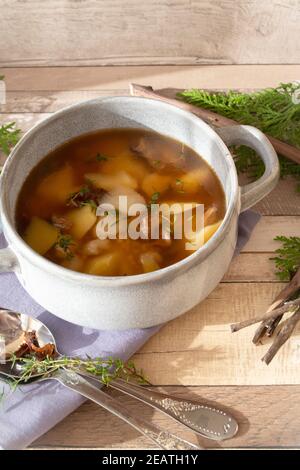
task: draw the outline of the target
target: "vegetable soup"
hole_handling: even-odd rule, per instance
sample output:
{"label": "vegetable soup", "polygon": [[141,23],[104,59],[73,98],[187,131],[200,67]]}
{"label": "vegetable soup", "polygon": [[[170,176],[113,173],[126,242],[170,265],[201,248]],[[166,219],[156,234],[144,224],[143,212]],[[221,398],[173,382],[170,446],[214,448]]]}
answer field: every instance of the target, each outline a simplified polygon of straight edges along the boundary
{"label": "vegetable soup", "polygon": [[[142,274],[166,267],[192,254],[191,248],[187,249],[186,242],[190,242],[193,250],[197,250],[216,232],[225,214],[225,196],[217,176],[207,163],[194,151],[180,142],[154,132],[142,129],[109,129],[87,134],[74,139],[54,150],[37,165],[27,178],[20,193],[17,205],[16,218],[18,232],[32,249],[49,260],[66,268],[88,274],[104,276],[120,276]],[[183,214],[189,202],[192,220],[195,216],[194,209],[199,203],[204,206],[204,225],[200,233],[193,231],[191,236],[179,239],[174,236],[174,227],[177,216]],[[158,239],[144,236],[143,230],[149,234],[149,220],[144,217],[150,213],[155,205],[170,207],[176,203],[177,213],[173,213],[168,234],[162,232]],[[140,238],[119,238],[121,220],[131,221],[133,216],[120,205],[120,196],[126,196],[128,209],[132,204],[142,204],[147,209],[140,219],[139,228]],[[115,238],[99,236],[99,224],[108,214],[99,215],[97,209],[101,205],[112,205],[115,209]],[[158,224],[163,225],[163,213],[159,215]]]}

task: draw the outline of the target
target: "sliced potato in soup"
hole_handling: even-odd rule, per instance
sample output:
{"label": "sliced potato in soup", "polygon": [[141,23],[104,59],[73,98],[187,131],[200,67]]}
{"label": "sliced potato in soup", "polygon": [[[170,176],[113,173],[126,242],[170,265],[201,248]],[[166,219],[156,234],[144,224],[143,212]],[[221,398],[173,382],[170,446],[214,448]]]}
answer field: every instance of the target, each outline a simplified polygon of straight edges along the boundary
{"label": "sliced potato in soup", "polygon": [[142,190],[150,197],[155,193],[164,193],[169,187],[171,183],[171,177],[167,175],[163,175],[156,173],[151,173],[144,178],[142,185]]}
{"label": "sliced potato in soup", "polygon": [[118,265],[120,258],[120,253],[115,252],[113,253],[109,253],[94,257],[87,261],[85,269],[88,274],[104,276],[112,276],[117,275],[118,271]]}
{"label": "sliced potato in soup", "polygon": [[75,239],[79,240],[83,238],[89,230],[93,227],[97,220],[95,212],[91,206],[87,204],[85,206],[69,211],[66,215],[67,220],[70,222],[71,226],[69,232]]}
{"label": "sliced potato in soup", "polygon": [[38,217],[33,217],[30,222],[25,231],[23,237],[27,244],[34,250],[41,255],[45,255],[54,245],[58,239],[59,233],[58,229],[46,221]]}
{"label": "sliced potato in soup", "polygon": [[71,165],[67,164],[61,168],[45,176],[40,182],[36,189],[37,197],[43,199],[52,203],[56,203],[61,204],[65,203],[69,195],[76,190],[73,171]]}

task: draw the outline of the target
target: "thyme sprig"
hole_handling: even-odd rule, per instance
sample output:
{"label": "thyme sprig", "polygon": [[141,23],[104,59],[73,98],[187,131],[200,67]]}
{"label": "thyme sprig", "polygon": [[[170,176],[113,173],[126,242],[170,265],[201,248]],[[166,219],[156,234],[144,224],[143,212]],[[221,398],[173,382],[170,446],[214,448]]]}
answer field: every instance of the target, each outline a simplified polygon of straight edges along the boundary
{"label": "thyme sprig", "polygon": [[[264,132],[278,139],[300,148],[300,83],[286,83],[274,88],[269,88],[253,93],[243,93],[234,91],[230,91],[226,93],[220,92],[212,92],[200,89],[188,90],[178,94],[178,97],[189,103],[212,111],[241,123],[252,125],[260,129]],[[252,178],[257,178],[264,172],[264,164],[254,151],[244,146],[232,148],[236,165],[239,172],[245,173]],[[285,157],[280,156],[281,177],[292,175],[299,183],[297,188],[300,192],[300,166],[296,163],[288,161]]]}
{"label": "thyme sprig", "polygon": [[274,251],[278,255],[269,259],[274,260],[277,270],[276,274],[279,279],[283,281],[291,279],[300,267],[300,237],[293,236],[291,237],[281,236],[277,236],[273,239],[282,243],[282,247]]}
{"label": "thyme sprig", "polygon": [[47,357],[40,361],[34,354],[23,357],[19,357],[12,355],[10,359],[13,368],[17,361],[22,367],[22,374],[17,378],[12,378],[7,381],[13,391],[20,385],[30,382],[35,377],[46,378],[62,369],[66,369],[72,372],[84,374],[91,376],[97,379],[103,384],[108,386],[111,381],[120,378],[140,384],[149,384],[142,370],[137,369],[132,361],[125,362],[120,359],[110,357],[106,358],[98,357],[92,358],[88,356],[85,358],[61,356],[57,357]]}

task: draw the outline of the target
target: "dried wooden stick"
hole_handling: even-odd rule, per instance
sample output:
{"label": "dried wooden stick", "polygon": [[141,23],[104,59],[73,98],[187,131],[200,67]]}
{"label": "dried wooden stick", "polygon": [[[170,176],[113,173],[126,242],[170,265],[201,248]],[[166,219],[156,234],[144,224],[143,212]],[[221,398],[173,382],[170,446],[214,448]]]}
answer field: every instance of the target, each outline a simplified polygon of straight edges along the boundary
{"label": "dried wooden stick", "polygon": [[271,311],[268,310],[268,311],[262,314],[244,321],[236,323],[231,325],[231,330],[232,332],[236,332],[244,328],[259,322],[277,318],[278,316],[282,316],[285,313],[291,310],[291,307],[295,307],[300,306],[300,298],[295,300],[284,303],[282,306]]}
{"label": "dried wooden stick", "polygon": [[297,324],[300,320],[300,297],[289,301],[297,292],[300,288],[300,267],[292,279],[278,295],[265,313],[239,323],[231,325],[232,332],[238,331],[243,328],[251,325],[257,322],[262,322],[254,336],[253,341],[256,345],[264,335],[270,336],[275,330],[285,313],[293,311],[292,316],[284,323],[282,328],[275,339],[272,345],[262,359],[267,365],[268,365],[285,342],[286,342],[293,332]]}
{"label": "dried wooden stick", "polygon": [[274,357],[278,351],[291,336],[297,324],[300,320],[300,308],[298,308],[290,318],[286,322],[279,333],[271,346],[265,355],[262,360],[268,365]]}
{"label": "dried wooden stick", "polygon": [[[153,90],[152,86],[144,86],[132,83],[130,85],[130,91],[131,95],[156,99],[168,103],[197,115],[199,117],[209,124],[216,127],[223,127],[241,124],[233,120],[213,112],[185,102],[163,96]],[[268,139],[269,139],[276,151],[290,160],[300,164],[300,149],[281,141],[267,134],[266,135]]]}
{"label": "dried wooden stick", "polygon": [[[269,307],[267,313],[279,307],[294,294],[300,289],[300,268],[299,268],[293,278],[277,296]],[[261,339],[264,335],[271,336],[275,330],[282,317],[279,315],[278,317],[273,319],[272,318],[263,321],[256,331],[252,341],[254,344],[258,344]]]}

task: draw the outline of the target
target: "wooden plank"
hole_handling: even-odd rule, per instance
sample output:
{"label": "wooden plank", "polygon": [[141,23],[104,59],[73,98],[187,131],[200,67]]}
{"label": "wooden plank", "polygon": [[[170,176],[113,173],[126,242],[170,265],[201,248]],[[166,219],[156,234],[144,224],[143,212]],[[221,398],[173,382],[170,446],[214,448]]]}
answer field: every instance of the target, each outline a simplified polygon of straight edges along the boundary
{"label": "wooden plank", "polygon": [[1,105],[1,113],[51,113],[76,103],[100,97],[122,95],[128,95],[130,90],[126,89],[89,90],[60,91],[7,91],[6,96],[6,104]]}
{"label": "wooden plank", "polygon": [[299,62],[300,58],[299,44],[296,40],[300,18],[299,1],[288,0],[275,3],[270,0],[263,2],[259,0],[214,1],[162,0],[149,3],[145,13],[145,5],[137,0],[125,0],[98,2],[87,0],[83,3],[69,0],[40,2],[38,9],[35,0],[28,0],[25,5],[22,0],[7,1],[1,0],[0,35],[0,64],[13,66],[78,65],[200,64],[207,63],[225,64],[274,63],[291,64]]}
{"label": "wooden plank", "polygon": [[157,334],[153,336],[133,358],[137,366],[143,368],[152,384],[177,385],[253,385],[300,384],[300,369],[295,365],[299,364],[300,330],[300,324],[290,341],[286,343],[270,365],[266,366],[261,359],[270,345],[270,338],[265,344],[258,347],[254,346],[251,341],[256,327],[255,325],[232,335],[229,324],[244,320],[255,314],[265,311],[269,303],[282,288],[282,284],[274,283],[222,283],[203,302],[184,315],[165,325]]}
{"label": "wooden plank", "polygon": [[228,271],[225,275],[222,282],[278,282],[278,278],[275,273],[275,269],[274,262],[270,260],[272,253],[242,253],[233,259],[231,263]]}
{"label": "wooden plank", "polygon": [[169,66],[91,67],[51,67],[33,68],[29,67],[23,68],[0,68],[0,75],[4,75],[8,91],[49,91],[53,93],[57,91],[99,90],[128,89],[129,82],[134,82],[152,86],[156,88],[228,88],[262,88],[272,86],[276,86],[281,82],[287,82],[298,79],[300,75],[300,65],[247,65],[225,66]]}
{"label": "wooden plank", "polygon": [[[300,220],[299,216],[263,216],[254,229],[252,236],[242,250],[242,252],[270,252],[275,250],[281,245],[272,239],[278,235],[291,236],[300,236]],[[295,193],[295,198],[300,197]]]}
{"label": "wooden plank", "polygon": [[[300,448],[299,426],[300,422],[300,386],[230,387],[178,387],[165,387],[165,391],[178,397],[199,400],[208,404],[222,406],[233,414],[239,422],[239,432],[233,439],[218,443],[197,437],[178,423],[146,406],[136,402],[131,398],[115,393],[112,394],[121,400],[133,412],[147,420],[152,420],[163,428],[179,434],[184,438],[197,441],[206,447],[217,448]],[[31,447],[35,449],[72,448],[125,449],[149,449],[154,448],[152,443],[124,423],[91,402],[87,402],[54,428],[36,441]]]}

